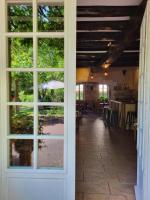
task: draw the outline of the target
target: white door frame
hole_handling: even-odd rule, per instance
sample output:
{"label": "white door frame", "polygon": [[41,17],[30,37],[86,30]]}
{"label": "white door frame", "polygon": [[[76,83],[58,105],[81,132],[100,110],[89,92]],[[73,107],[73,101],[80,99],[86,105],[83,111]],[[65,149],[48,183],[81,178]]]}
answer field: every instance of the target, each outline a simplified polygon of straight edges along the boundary
{"label": "white door frame", "polygon": [[136,200],[149,200],[150,198],[150,1],[148,0],[147,8],[146,9],[141,27],[141,31],[140,50],[140,57],[139,78],[139,88],[138,109],[138,132],[137,145],[138,161],[137,166],[138,164],[137,175],[137,185],[135,189],[136,195]]}
{"label": "white door frame", "polygon": [[[75,102],[76,70],[76,0],[33,0],[33,10],[36,9],[36,2],[64,2],[65,10],[65,30],[64,34],[65,40],[65,78],[66,91],[65,95],[66,101],[65,100],[66,112],[66,135],[64,136],[65,144],[65,160],[64,169],[62,172],[54,171],[56,170],[50,172],[46,170],[41,171],[37,171],[35,168],[27,171],[23,169],[8,169],[7,166],[7,151],[8,153],[7,144],[7,138],[8,140],[7,131],[7,109],[8,103],[6,102],[7,96],[7,81],[6,74],[7,60],[6,51],[7,53],[6,44],[6,38],[9,36],[22,36],[33,37],[33,41],[36,42],[36,36],[47,37],[51,36],[62,37],[63,33],[51,33],[53,34],[45,33],[40,33],[36,34],[36,25],[33,25],[33,33],[29,33],[25,34],[21,33],[9,33],[5,32],[6,28],[6,21],[3,20],[6,18],[6,9],[5,2],[19,2],[19,0],[0,0],[0,19],[1,23],[0,28],[0,46],[3,48],[0,48],[0,112],[0,190],[0,200],[9,200],[8,189],[8,185],[9,179],[14,177],[23,179],[27,179],[31,177],[35,179],[49,179],[61,179],[64,183],[64,197],[61,199],[68,200],[75,200],[75,136]],[[25,0],[22,2],[32,2],[32,0]],[[33,18],[36,19],[36,12],[34,12]],[[36,58],[36,53],[34,55]]]}

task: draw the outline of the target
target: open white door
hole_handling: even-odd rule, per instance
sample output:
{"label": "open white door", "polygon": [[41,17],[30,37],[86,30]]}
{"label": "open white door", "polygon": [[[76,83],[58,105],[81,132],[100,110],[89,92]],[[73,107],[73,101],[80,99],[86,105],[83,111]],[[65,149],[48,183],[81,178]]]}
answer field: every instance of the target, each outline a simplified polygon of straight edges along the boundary
{"label": "open white door", "polygon": [[0,104],[1,102],[0,112],[0,200],[75,200],[75,102],[76,48],[76,0],[0,0]]}
{"label": "open white door", "polygon": [[146,9],[141,28],[140,55],[140,59],[139,80],[139,89],[138,110],[138,139],[137,143],[138,163],[137,179],[136,196],[136,200],[149,200],[150,198],[150,1],[148,1],[147,9]]}

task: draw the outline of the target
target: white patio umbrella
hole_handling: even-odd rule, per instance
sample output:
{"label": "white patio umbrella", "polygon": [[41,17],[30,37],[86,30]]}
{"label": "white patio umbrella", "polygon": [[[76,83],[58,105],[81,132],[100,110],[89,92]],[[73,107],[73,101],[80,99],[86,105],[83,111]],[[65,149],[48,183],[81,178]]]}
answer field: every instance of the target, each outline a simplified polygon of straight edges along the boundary
{"label": "white patio umbrella", "polygon": [[64,83],[60,81],[53,80],[51,81],[47,82],[49,83],[43,83],[41,86],[42,89],[59,89],[64,88]]}

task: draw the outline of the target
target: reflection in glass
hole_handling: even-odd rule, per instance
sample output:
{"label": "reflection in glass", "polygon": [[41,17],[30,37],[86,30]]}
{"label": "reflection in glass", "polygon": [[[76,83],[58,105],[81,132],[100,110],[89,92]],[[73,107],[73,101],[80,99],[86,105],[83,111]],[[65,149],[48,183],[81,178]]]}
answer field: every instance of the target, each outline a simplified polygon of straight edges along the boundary
{"label": "reflection in glass", "polygon": [[18,5],[14,4],[8,4],[8,31],[11,32],[32,32],[32,6],[27,4],[22,4]]}
{"label": "reflection in glass", "polygon": [[42,102],[63,102],[64,100],[64,73],[62,72],[42,72],[38,74],[38,79],[39,89],[38,93],[39,101]]}
{"label": "reflection in glass", "polygon": [[48,135],[60,135],[64,134],[64,108],[62,107],[57,107],[43,106],[39,106],[39,112],[38,116],[39,124],[39,134]]}
{"label": "reflection in glass", "polygon": [[29,72],[10,72],[9,75],[9,83],[10,87],[9,100],[15,102],[29,102],[33,101],[33,73]]}
{"label": "reflection in glass", "polygon": [[54,32],[60,31],[60,32],[64,30],[64,6],[56,5],[39,5],[38,8],[38,30],[42,32],[51,31],[56,31]]}
{"label": "reflection in glass", "polygon": [[56,38],[51,38],[53,39],[47,38],[41,38],[43,39],[38,39],[38,67],[43,68],[64,68],[64,39]]}
{"label": "reflection in glass", "polygon": [[8,41],[8,67],[17,68],[28,68],[33,67],[33,40],[30,38],[9,38]]}
{"label": "reflection in glass", "polygon": [[9,110],[10,120],[10,134],[33,134],[33,108],[31,107],[24,106],[20,106],[16,105],[18,106],[10,106]]}
{"label": "reflection in glass", "polygon": [[63,168],[64,150],[64,141],[59,139],[54,139],[50,140],[39,140],[38,145],[38,168],[47,168],[52,167]]}
{"label": "reflection in glass", "polygon": [[9,162],[10,167],[17,166],[32,166],[33,164],[33,140],[28,139],[22,140],[24,139],[14,139],[10,140],[9,146],[10,150],[10,164]]}

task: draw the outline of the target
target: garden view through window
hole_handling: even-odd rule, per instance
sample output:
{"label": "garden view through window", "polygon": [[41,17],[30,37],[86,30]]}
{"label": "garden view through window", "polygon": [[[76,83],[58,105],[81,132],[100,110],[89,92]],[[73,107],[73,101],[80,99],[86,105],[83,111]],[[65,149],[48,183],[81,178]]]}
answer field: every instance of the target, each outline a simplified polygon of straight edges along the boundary
{"label": "garden view through window", "polygon": [[[64,46],[65,42],[64,33],[64,7],[62,3],[49,4],[51,3],[42,4],[38,3],[36,8],[37,18],[33,20],[34,13],[35,11],[30,3],[8,3],[7,8],[7,31],[12,33],[7,39],[7,46],[8,50],[7,59],[7,74],[9,83],[8,96],[8,125],[9,123],[8,138],[9,152],[8,167],[12,168],[17,167],[32,167],[37,169],[46,168],[51,169],[55,168],[62,169],[64,168],[64,137],[65,131],[64,127],[65,111],[64,106],[65,98],[65,79]],[[24,34],[16,34],[21,32]]]}
{"label": "garden view through window", "polygon": [[99,97],[101,101],[108,101],[109,95],[109,89],[108,85],[104,84],[99,84]]}

